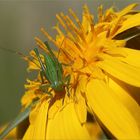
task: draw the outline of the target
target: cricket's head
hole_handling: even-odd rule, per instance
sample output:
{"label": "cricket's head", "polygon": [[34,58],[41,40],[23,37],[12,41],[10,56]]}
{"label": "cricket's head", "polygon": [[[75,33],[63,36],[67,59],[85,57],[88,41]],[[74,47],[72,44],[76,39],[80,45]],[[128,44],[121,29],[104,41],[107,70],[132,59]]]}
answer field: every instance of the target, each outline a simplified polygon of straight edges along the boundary
{"label": "cricket's head", "polygon": [[64,83],[61,81],[55,81],[54,84],[53,82],[51,86],[55,91],[60,92],[64,90]]}

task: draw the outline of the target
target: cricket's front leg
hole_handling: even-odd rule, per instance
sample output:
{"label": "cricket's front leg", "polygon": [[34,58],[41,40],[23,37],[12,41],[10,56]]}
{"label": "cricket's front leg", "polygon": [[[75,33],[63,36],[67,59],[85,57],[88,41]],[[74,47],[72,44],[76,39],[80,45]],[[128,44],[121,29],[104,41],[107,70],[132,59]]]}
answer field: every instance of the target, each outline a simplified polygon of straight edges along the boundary
{"label": "cricket's front leg", "polygon": [[50,90],[49,92],[49,88],[52,86],[48,83],[44,84],[43,84],[40,86],[40,90],[44,92],[45,93],[46,93],[51,96],[52,96],[52,94]]}

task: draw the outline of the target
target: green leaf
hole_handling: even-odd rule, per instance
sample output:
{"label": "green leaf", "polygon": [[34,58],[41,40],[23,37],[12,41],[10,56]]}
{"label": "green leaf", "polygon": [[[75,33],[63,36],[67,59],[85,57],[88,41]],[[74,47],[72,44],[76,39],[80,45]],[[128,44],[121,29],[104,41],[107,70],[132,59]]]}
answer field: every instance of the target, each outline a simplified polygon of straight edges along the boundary
{"label": "green leaf", "polygon": [[39,100],[32,102],[29,106],[24,109],[24,111],[20,112],[18,116],[10,123],[9,124],[3,131],[0,135],[0,139],[4,138],[9,132],[24,120],[28,117],[32,108],[37,102]]}

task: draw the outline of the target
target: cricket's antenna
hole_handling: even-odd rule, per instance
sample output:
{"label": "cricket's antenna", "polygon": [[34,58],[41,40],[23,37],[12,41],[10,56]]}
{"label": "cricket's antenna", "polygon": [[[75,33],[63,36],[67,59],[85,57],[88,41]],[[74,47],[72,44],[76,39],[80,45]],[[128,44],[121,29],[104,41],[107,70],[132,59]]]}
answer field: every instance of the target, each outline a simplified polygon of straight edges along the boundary
{"label": "cricket's antenna", "polygon": [[[66,35],[63,39],[60,46],[59,51],[58,49],[57,60],[59,57],[61,49],[62,51],[65,55],[66,55],[70,62],[71,61],[73,60],[70,59],[70,56],[69,58],[67,52],[62,49],[62,46],[66,38],[67,39],[72,40]],[[72,63],[73,63],[74,62],[72,62]]]}
{"label": "cricket's antenna", "polygon": [[66,38],[65,36],[61,43],[59,50],[58,49],[57,60],[59,57],[61,48]]}
{"label": "cricket's antenna", "polygon": [[0,47],[1,50],[15,54],[16,54],[24,58],[24,59],[29,61],[33,63],[38,67],[40,68],[41,67],[37,64],[31,59],[27,56],[26,56],[22,53],[11,49],[7,48]]}
{"label": "cricket's antenna", "polygon": [[11,53],[17,54],[23,57],[25,57],[25,55],[24,55],[20,52],[15,51],[11,49],[7,48],[0,47],[0,49]]}

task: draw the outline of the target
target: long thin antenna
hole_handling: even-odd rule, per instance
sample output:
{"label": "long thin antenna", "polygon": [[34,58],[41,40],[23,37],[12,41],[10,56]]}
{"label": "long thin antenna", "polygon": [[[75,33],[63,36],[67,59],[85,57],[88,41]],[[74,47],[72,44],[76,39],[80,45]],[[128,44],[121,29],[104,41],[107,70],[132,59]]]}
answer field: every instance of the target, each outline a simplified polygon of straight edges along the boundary
{"label": "long thin antenna", "polygon": [[[61,43],[60,47],[58,51],[57,58],[57,66],[58,68],[59,67],[59,63],[58,58],[59,60],[60,51],[65,39],[65,36],[63,40]],[[57,76],[58,75],[58,71],[59,73],[58,69],[57,67]]]}
{"label": "long thin antenna", "polygon": [[59,50],[58,49],[57,60],[59,58],[60,52],[61,49],[65,39],[67,38],[65,36],[61,43]]}
{"label": "long thin antenna", "polygon": [[17,54],[23,57],[27,57],[25,55],[20,52],[12,50],[12,49],[0,47],[0,49],[11,53]]}
{"label": "long thin antenna", "polygon": [[38,67],[40,68],[40,66],[33,61],[33,60],[26,56],[22,53],[11,49],[7,48],[0,47],[1,50],[12,53],[19,55],[24,58],[33,63]]}

